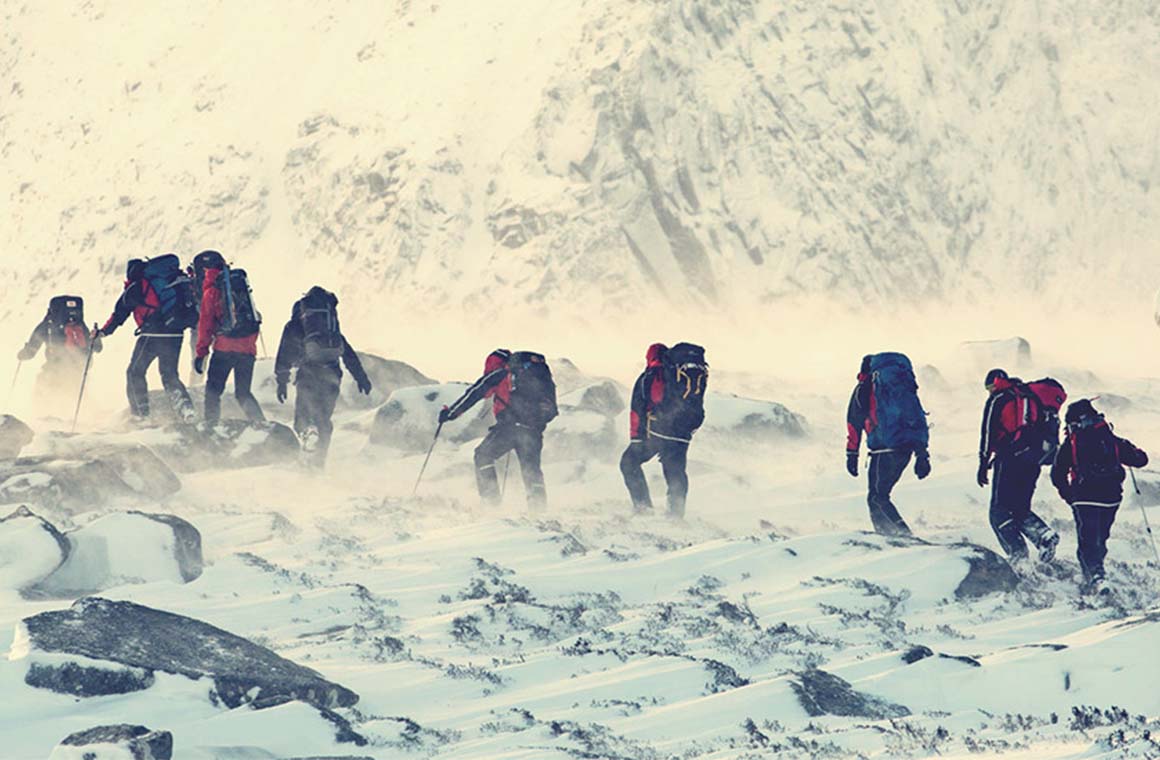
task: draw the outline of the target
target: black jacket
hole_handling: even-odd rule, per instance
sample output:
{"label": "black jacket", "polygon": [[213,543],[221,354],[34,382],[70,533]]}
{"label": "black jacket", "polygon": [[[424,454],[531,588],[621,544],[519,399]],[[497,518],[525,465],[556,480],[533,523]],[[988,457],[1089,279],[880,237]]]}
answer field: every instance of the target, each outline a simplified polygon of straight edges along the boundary
{"label": "black jacket", "polygon": [[[1075,465],[1073,451],[1072,434],[1069,430],[1059,448],[1051,470],[1051,479],[1062,498],[1071,505],[1110,507],[1118,506],[1122,500],[1124,472],[1121,465],[1118,480],[1110,481],[1072,483],[1071,473]],[[1114,436],[1121,464],[1131,467],[1145,467],[1148,462],[1148,455],[1126,439]]]}
{"label": "black jacket", "polygon": [[[275,362],[275,376],[278,383],[283,385],[289,382],[292,368],[301,367],[305,364],[304,333],[303,328],[299,320],[292,318],[284,326]],[[351,374],[361,386],[369,383],[366,373],[357,354],[343,336],[344,349],[342,360]],[[323,365],[331,368],[341,376],[341,370],[337,360]]]}

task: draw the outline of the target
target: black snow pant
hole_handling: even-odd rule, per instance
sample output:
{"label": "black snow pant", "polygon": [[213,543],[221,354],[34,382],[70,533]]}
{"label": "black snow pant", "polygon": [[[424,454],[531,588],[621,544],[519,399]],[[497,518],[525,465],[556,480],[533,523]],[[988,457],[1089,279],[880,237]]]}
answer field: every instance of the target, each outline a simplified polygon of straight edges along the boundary
{"label": "black snow pant", "polygon": [[296,392],[294,428],[301,440],[306,464],[320,468],[324,466],[333,431],[332,418],[339,395],[342,371],[334,364],[316,365],[306,364],[299,367],[295,378]]}
{"label": "black snow pant", "polygon": [[688,442],[667,440],[650,436],[644,440],[631,442],[622,455],[620,462],[620,469],[631,498],[634,511],[641,512],[652,509],[651,497],[642,465],[659,455],[662,470],[667,486],[667,500],[669,515],[684,517],[688,489],[687,462]]}
{"label": "black snow pant", "polygon": [[192,402],[185,386],[180,379],[178,369],[183,339],[182,332],[172,335],[142,335],[138,337],[127,370],[127,394],[131,412],[137,418],[149,417],[150,411],[146,373],[153,361],[157,360],[163,387],[176,413],[183,418],[192,414]]}
{"label": "black snow pant", "polygon": [[911,460],[912,451],[893,451],[871,452],[868,474],[869,487],[867,500],[871,519],[875,532],[885,535],[911,536],[912,532],[891,500],[891,493]]}
{"label": "black snow pant", "polygon": [[1104,578],[1104,562],[1107,552],[1107,541],[1118,512],[1119,505],[1107,506],[1093,506],[1073,503],[1072,508],[1076,523],[1078,542],[1077,556],[1086,582]]}
{"label": "black snow pant", "polygon": [[501,497],[496,461],[513,449],[518,459],[529,509],[540,510],[546,508],[546,491],[541,464],[543,440],[543,431],[510,422],[502,422],[490,428],[488,434],[475,450],[474,456],[477,484],[481,499],[488,505],[498,505]]}
{"label": "black snow pant", "polygon": [[221,417],[221,399],[228,378],[232,371],[234,377],[235,398],[249,420],[253,422],[263,422],[265,418],[258,402],[251,392],[255,358],[252,354],[237,352],[214,351],[209,362],[205,392],[205,404],[204,417],[207,423],[216,423]]}
{"label": "black snow pant", "polygon": [[1031,510],[1031,503],[1040,473],[1040,464],[1032,457],[999,457],[994,461],[992,479],[992,495],[989,513],[990,523],[1002,548],[1011,559],[1021,559],[1029,556],[1024,536],[1039,548],[1053,533],[1049,526]]}

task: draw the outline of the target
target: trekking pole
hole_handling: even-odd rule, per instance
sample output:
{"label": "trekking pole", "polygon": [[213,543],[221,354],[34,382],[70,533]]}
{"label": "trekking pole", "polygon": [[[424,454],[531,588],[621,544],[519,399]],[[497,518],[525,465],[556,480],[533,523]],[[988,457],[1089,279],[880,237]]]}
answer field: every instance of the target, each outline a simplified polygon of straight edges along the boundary
{"label": "trekking pole", "polygon": [[512,452],[509,450],[505,459],[505,466],[503,478],[500,490],[500,498],[502,499],[504,494],[506,491],[506,482],[508,478],[508,474],[510,469],[510,463]]}
{"label": "trekking pole", "polygon": [[423,476],[442,428],[444,422],[440,422],[437,427],[434,435],[432,443],[426,455],[411,496],[413,497],[416,495]]}
{"label": "trekking pole", "polygon": [[[95,341],[90,340],[83,372],[76,406],[70,432],[74,432],[78,419],[88,374],[91,363]],[[99,327],[94,324],[94,331],[98,331]]]}
{"label": "trekking pole", "polygon": [[7,403],[10,405],[17,383],[21,368],[23,364],[23,360],[18,360],[18,364],[15,372],[8,396]]}
{"label": "trekking pole", "polygon": [[[1146,510],[1142,502],[1137,498],[1137,503],[1139,504],[1147,533],[1150,539],[1154,554],[1158,563],[1160,563],[1160,550],[1158,550],[1155,537],[1150,526]],[[1135,475],[1134,468],[1128,468],[1130,474],[1135,492],[1138,496],[1141,494]]]}

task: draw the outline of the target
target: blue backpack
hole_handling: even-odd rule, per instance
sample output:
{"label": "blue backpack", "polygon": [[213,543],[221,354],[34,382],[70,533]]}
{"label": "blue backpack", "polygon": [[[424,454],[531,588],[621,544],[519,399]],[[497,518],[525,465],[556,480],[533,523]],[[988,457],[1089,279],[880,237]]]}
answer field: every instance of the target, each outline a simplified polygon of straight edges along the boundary
{"label": "blue backpack", "polygon": [[867,446],[873,451],[888,449],[910,449],[927,448],[929,440],[929,432],[925,413],[917,394],[917,383],[910,360],[905,355],[898,353],[880,353],[870,359],[872,425],[867,437]]}
{"label": "blue backpack", "polygon": [[182,270],[180,260],[176,254],[167,254],[145,261],[141,275],[149,284],[157,296],[159,304],[156,310],[149,320],[151,329],[179,332],[197,325],[198,317],[197,303],[192,279]]}

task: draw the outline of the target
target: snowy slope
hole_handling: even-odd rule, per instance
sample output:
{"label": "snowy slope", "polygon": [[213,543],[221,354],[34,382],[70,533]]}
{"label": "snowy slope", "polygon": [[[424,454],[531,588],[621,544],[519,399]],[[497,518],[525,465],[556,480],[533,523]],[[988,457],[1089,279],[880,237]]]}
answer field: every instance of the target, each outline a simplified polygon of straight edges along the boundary
{"label": "snowy slope", "polygon": [[302,268],[370,315],[435,315],[448,306],[506,317],[638,313],[659,300],[697,312],[741,313],[800,293],[849,302],[953,296],[969,304],[996,285],[1017,293],[1071,293],[1076,282],[1143,302],[1160,272],[1148,250],[1158,231],[1159,124],[1150,103],[1160,69],[1159,21],[1154,2],[900,3],[608,2],[275,3],[137,4],[101,0],[83,5],[9,3],[3,10],[0,165],[6,178],[0,285],[5,313],[38,311],[48,292],[67,287],[110,300],[126,256],[218,246],[255,273],[271,311],[307,287]]}

